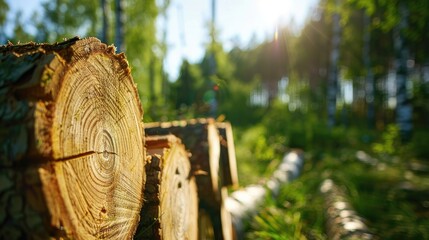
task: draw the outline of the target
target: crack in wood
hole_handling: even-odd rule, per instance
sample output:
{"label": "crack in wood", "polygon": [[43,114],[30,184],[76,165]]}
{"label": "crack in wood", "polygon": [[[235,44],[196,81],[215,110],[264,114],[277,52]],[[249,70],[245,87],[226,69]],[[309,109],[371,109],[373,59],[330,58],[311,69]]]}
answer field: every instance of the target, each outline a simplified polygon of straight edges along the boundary
{"label": "crack in wood", "polygon": [[118,154],[114,152],[106,151],[87,151],[89,152],[79,153],[81,154],[72,155],[67,157],[59,158],[54,159],[54,161],[61,162],[63,162],[79,158],[85,157],[96,154],[104,154],[102,155],[108,154],[118,156]]}

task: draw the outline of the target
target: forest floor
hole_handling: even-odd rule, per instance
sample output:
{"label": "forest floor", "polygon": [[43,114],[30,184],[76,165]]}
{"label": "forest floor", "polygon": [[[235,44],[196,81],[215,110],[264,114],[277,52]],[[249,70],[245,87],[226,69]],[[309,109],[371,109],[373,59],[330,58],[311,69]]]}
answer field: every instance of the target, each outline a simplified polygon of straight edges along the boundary
{"label": "forest floor", "polygon": [[[278,197],[274,199],[268,196],[266,203],[258,215],[248,224],[247,239],[327,239],[325,227],[324,199],[319,189],[322,182],[326,179],[331,179],[344,190],[349,201],[356,211],[364,220],[370,231],[379,239],[429,239],[429,161],[412,157],[408,158],[397,151],[386,153],[374,152],[370,150],[362,151],[353,147],[343,147],[336,149],[331,149],[327,151],[315,150],[306,150],[304,157],[305,162],[301,176],[290,184],[283,186]],[[237,153],[240,182],[243,187],[270,175],[282,157],[274,152],[270,153],[265,151],[273,145],[261,142],[261,129],[256,128],[239,132],[240,136],[237,142]],[[274,160],[268,161],[269,157]]]}

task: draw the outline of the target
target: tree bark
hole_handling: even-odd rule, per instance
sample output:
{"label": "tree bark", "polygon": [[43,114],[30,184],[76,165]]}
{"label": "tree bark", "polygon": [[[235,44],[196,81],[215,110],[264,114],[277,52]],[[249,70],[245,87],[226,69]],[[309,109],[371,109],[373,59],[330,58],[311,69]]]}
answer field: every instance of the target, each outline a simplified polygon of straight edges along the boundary
{"label": "tree bark", "polygon": [[227,122],[216,122],[216,126],[218,129],[220,137],[220,158],[221,180],[222,186],[229,186],[238,187],[239,183],[238,181],[238,177],[236,161],[235,149],[231,124]]}
{"label": "tree bark", "polygon": [[74,38],[67,41],[51,45],[31,43],[17,46],[9,45],[0,47],[0,143],[2,147],[0,151],[0,211],[0,235],[12,238],[45,239],[50,237],[80,239],[131,239],[135,233],[142,203],[145,177],[144,166],[144,138],[142,122],[142,112],[136,88],[133,82],[127,62],[123,54],[114,55],[114,47],[109,47],[94,38],[82,39]]}
{"label": "tree bark", "polygon": [[180,140],[172,135],[154,136],[146,138],[146,145],[150,160],[146,167],[147,180],[145,190],[145,197],[146,201],[141,212],[141,221],[135,239],[197,239],[198,200],[195,180],[191,173],[191,168],[187,153]]}
{"label": "tree bark", "polygon": [[190,157],[192,172],[195,176],[198,189],[198,195],[201,201],[205,204],[214,207],[220,206],[221,200],[221,189],[219,183],[219,170],[220,148],[220,141],[217,128],[213,119],[193,119],[195,120],[157,123],[149,123],[145,124],[145,132],[148,136],[173,134],[181,139],[186,147],[187,150],[191,152],[191,157]]}

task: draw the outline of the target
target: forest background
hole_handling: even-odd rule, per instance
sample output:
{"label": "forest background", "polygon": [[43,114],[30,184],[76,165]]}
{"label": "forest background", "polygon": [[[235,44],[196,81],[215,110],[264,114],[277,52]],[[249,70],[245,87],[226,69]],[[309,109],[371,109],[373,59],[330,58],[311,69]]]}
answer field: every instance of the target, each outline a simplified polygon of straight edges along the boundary
{"label": "forest background", "polygon": [[[315,190],[322,177],[331,177],[346,185],[359,209],[374,227],[375,232],[384,232],[384,239],[406,236],[429,239],[428,222],[421,219],[429,215],[429,196],[421,193],[429,188],[427,169],[429,158],[429,0],[320,0],[312,9],[303,25],[298,28],[293,21],[280,24],[273,33],[264,40],[250,42],[247,46],[237,45],[226,51],[214,21],[207,23],[207,42],[204,55],[199,61],[193,62],[183,59],[177,79],[171,79],[165,69],[165,56],[169,49],[163,34],[157,34],[157,19],[165,16],[171,4],[169,0],[160,1],[114,0],[61,0],[41,2],[41,11],[34,12],[29,23],[22,20],[22,12],[17,12],[13,19],[7,18],[9,8],[8,1],[0,0],[0,44],[24,42],[55,42],[78,35],[82,37],[95,36],[125,52],[145,110],[144,121],[165,121],[210,116],[231,122],[235,131],[238,164],[241,184],[250,184],[269,174],[284,153],[291,148],[300,148],[307,152],[306,177],[296,184],[306,185],[301,189],[293,186],[286,190],[300,196],[293,200],[300,208],[294,209],[283,205],[274,207],[290,214],[264,213],[273,216],[291,216],[298,212],[304,216],[292,221],[294,226],[302,226],[298,232],[305,238],[323,238],[322,221],[318,218],[312,220],[305,213],[324,215],[309,207],[309,202],[319,204]],[[362,166],[356,163],[355,152],[361,149],[377,158],[384,168]],[[387,209],[377,210],[387,191],[396,189]],[[405,182],[413,182],[414,192],[409,196],[394,187]],[[255,234],[272,231],[264,228],[263,219],[251,224]],[[371,196],[371,204],[362,205],[363,196]],[[368,188],[369,182],[381,187]],[[414,173],[416,163],[420,174]],[[6,27],[13,29],[9,32],[5,31]],[[31,27],[38,31],[28,31]]]}

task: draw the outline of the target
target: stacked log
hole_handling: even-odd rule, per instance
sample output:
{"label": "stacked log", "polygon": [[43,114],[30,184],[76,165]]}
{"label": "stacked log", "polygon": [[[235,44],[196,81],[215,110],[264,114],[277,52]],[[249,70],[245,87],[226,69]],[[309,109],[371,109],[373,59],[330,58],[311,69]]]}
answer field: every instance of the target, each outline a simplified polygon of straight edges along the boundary
{"label": "stacked log", "polygon": [[[195,176],[198,190],[199,202],[199,239],[210,239],[212,234],[215,239],[231,239],[231,222],[230,214],[225,210],[224,201],[227,196],[227,190],[224,186],[237,184],[237,174],[224,171],[236,171],[235,162],[231,164],[227,161],[235,161],[235,153],[233,149],[232,129],[227,125],[220,125],[212,119],[191,119],[193,120],[155,123],[145,123],[146,136],[172,134],[180,138],[191,155],[190,159],[192,172]],[[219,133],[218,126],[221,127],[224,134],[222,147],[221,146],[221,138]],[[222,148],[223,154],[224,160],[220,161]],[[228,166],[228,170],[225,169],[224,166]],[[225,181],[224,179],[230,179]]]}
{"label": "stacked log", "polygon": [[135,238],[138,239],[197,239],[198,205],[198,201],[197,190],[194,176],[191,175],[191,169],[188,157],[188,153],[179,139],[172,135],[154,136],[146,138],[146,144],[148,156],[148,162],[146,166],[146,172],[147,178],[145,190],[145,198],[146,200],[141,212],[141,219]]}
{"label": "stacked log", "polygon": [[114,46],[107,46],[94,38],[81,39],[74,38],[61,43],[9,45],[0,46],[0,236],[9,239],[44,239],[53,238],[76,239],[228,239],[232,239],[232,219],[223,202],[228,196],[227,186],[238,186],[237,170],[231,124],[227,123],[217,123],[212,119],[205,119],[147,124],[147,142],[143,129],[141,104],[124,54],[115,54]]}
{"label": "stacked log", "polygon": [[86,239],[131,239],[136,231],[143,198],[143,190],[145,178],[144,163],[145,159],[141,104],[124,55],[114,53],[114,47],[109,47],[94,38],[82,39],[74,38],[58,44],[40,44],[8,45],[0,47],[0,203],[0,235],[12,239],[36,239],[59,238]]}
{"label": "stacked log", "polygon": [[219,175],[220,143],[219,135],[213,119],[193,119],[195,120],[183,121],[146,123],[145,128],[147,136],[172,134],[180,138],[186,147],[191,154],[190,158],[192,170],[196,178],[200,198],[208,204],[216,206],[220,200]]}

